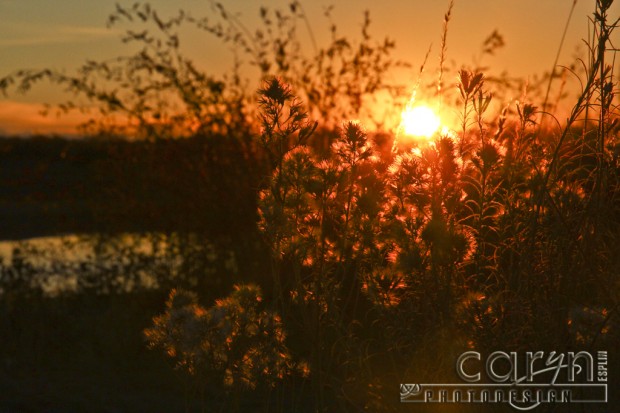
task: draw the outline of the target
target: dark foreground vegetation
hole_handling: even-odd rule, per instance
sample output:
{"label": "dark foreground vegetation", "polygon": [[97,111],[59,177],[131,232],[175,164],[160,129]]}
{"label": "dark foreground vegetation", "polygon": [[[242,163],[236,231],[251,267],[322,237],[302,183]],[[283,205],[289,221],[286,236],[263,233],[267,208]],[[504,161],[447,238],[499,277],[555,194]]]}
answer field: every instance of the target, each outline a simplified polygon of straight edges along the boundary
{"label": "dark foreground vegetation", "polygon": [[[286,59],[287,42],[277,44],[272,67],[268,54],[260,54],[262,34],[253,42],[184,15],[165,23],[148,7],[119,8],[111,21],[127,18],[156,24],[168,43],[131,31],[127,40],[145,42],[146,48],[134,59],[118,60],[124,72],[90,61],[75,79],[53,71],[24,71],[1,80],[0,86],[27,86],[45,77],[102,104],[104,116],[119,111],[134,121],[136,142],[113,138],[114,131],[102,130],[91,140],[34,139],[2,141],[1,198],[5,240],[62,232],[74,234],[52,240],[12,243],[0,269],[0,411],[128,411],[397,412],[418,409],[398,402],[400,383],[447,383],[458,381],[454,362],[463,351],[547,352],[609,351],[609,403],[581,405],[542,404],[536,412],[613,411],[619,406],[616,350],[620,343],[620,164],[617,83],[606,57],[611,32],[618,22],[607,15],[612,2],[599,0],[593,20],[596,29],[583,70],[582,88],[565,122],[554,123],[546,97],[539,107],[525,99],[494,112],[491,90],[509,87],[473,69],[461,68],[451,93],[435,87],[437,97],[460,114],[460,128],[435,134],[431,142],[414,141],[396,133],[368,133],[358,122],[342,122],[336,130],[328,115],[351,119],[362,113],[362,97],[378,84],[370,82],[363,90],[327,83],[326,62],[333,56],[343,57],[343,74],[368,80],[385,69],[365,64],[389,55],[390,44],[371,49],[366,23],[359,51],[337,38],[318,60]],[[264,79],[253,105],[221,92],[230,84],[212,83],[176,53],[178,42],[171,30],[183,21],[193,23],[255,55]],[[150,91],[173,88],[188,108],[182,117],[151,111],[157,104],[145,107]],[[512,411],[507,404],[475,405],[422,405],[422,411]],[[110,82],[128,80],[124,95],[100,90],[89,78],[95,72]],[[160,75],[147,85],[133,81],[142,70]],[[439,81],[441,85],[449,10],[442,39]],[[293,76],[291,67],[313,74],[314,84]],[[191,136],[175,140],[173,134],[187,125]],[[305,19],[296,2],[289,8],[296,19]],[[276,15],[282,28],[291,22]]]}

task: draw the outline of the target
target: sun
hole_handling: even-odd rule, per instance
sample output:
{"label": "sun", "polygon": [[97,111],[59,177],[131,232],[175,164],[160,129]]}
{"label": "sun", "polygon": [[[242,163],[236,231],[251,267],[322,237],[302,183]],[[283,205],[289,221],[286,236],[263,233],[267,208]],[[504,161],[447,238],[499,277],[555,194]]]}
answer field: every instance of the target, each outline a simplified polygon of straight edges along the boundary
{"label": "sun", "polygon": [[420,137],[429,138],[440,128],[440,119],[430,107],[426,106],[417,106],[405,109],[402,113],[401,127],[402,127],[405,135]]}

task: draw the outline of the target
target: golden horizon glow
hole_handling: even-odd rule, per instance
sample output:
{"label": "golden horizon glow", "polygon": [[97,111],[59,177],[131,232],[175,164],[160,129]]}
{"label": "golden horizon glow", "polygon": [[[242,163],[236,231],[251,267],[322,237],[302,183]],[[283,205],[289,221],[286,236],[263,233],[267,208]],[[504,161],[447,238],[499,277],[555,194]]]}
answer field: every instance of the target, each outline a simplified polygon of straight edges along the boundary
{"label": "golden horizon glow", "polygon": [[74,135],[79,133],[77,127],[89,119],[87,115],[76,111],[65,113],[58,117],[53,109],[46,117],[42,113],[44,105],[37,103],[24,102],[9,100],[2,100],[0,103],[0,135],[8,136],[25,134],[26,135],[49,134]]}
{"label": "golden horizon glow", "polygon": [[438,115],[429,107],[425,105],[417,105],[419,106],[409,107],[404,110],[401,115],[401,127],[405,135],[416,137],[431,138],[441,126],[441,121]]}

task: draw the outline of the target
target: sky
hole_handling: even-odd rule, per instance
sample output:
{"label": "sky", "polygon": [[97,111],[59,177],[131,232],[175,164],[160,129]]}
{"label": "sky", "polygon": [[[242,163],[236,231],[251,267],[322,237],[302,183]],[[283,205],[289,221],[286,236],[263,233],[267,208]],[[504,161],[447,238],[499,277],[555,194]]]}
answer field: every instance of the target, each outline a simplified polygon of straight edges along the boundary
{"label": "sky", "polygon": [[[107,0],[0,0],[0,77],[23,68],[53,68],[70,73],[88,59],[101,60],[129,53],[129,48],[120,41],[123,31],[130,26],[106,28],[107,17],[115,8],[116,3],[130,5],[135,1]],[[469,65],[479,53],[483,40],[496,29],[503,36],[506,44],[497,54],[484,62],[498,72],[505,70],[514,75],[529,77],[551,69],[574,0],[455,0],[447,37],[448,59]],[[369,10],[372,22],[371,33],[377,38],[388,36],[396,41],[395,57],[403,59],[419,67],[429,46],[434,45],[430,58],[436,60],[441,39],[443,17],[450,0],[323,0],[301,1],[312,25],[312,31],[319,44],[326,44],[329,24],[322,14],[326,7],[333,6],[332,17],[343,34],[359,35],[364,10]],[[42,85],[24,96],[14,93],[0,97],[0,133],[70,132],[80,118],[76,115],[61,118],[51,117],[43,118],[38,113],[44,103],[55,103],[62,100],[59,89]],[[189,33],[182,41],[199,64],[212,73],[220,73],[232,67],[232,55],[227,48],[203,35]],[[595,0],[577,0],[559,63],[569,65],[588,34],[588,17],[593,13]],[[220,0],[229,11],[237,13],[240,20],[250,29],[258,28],[259,7],[286,8],[287,0]],[[153,0],[149,2],[163,16],[172,15],[181,7],[197,17],[209,16],[209,0]],[[616,18],[620,13],[620,1],[616,1],[610,14]],[[620,44],[620,37],[615,34],[616,44]]]}

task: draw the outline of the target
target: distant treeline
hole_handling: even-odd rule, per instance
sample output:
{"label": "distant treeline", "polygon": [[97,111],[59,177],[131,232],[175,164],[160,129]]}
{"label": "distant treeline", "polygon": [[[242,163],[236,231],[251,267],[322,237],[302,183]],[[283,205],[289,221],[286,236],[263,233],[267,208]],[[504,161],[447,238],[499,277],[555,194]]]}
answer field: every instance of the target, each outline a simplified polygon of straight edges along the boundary
{"label": "distant treeline", "polygon": [[255,195],[261,168],[260,158],[247,136],[234,137],[211,135],[178,140],[130,141],[119,139],[69,139],[57,137],[0,138],[0,239],[18,239],[67,233],[101,232],[176,231],[208,232],[214,235],[254,228],[256,209]]}

